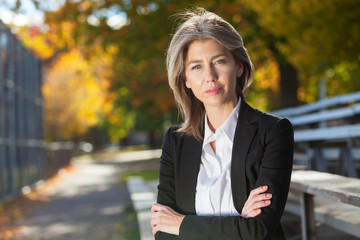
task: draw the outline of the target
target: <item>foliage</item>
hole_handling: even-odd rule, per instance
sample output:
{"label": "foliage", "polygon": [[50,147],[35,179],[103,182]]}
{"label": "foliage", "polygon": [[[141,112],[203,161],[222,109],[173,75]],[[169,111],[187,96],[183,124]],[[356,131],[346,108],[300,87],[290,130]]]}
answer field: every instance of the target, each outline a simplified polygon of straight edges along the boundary
{"label": "foliage", "polygon": [[47,138],[54,139],[60,138],[65,140],[78,138],[84,134],[89,127],[94,126],[100,121],[101,114],[105,115],[112,111],[113,105],[111,95],[107,94],[107,90],[110,84],[108,78],[110,67],[107,65],[111,64],[111,57],[105,58],[103,53],[101,60],[95,56],[90,61],[86,61],[79,50],[73,49],[69,52],[63,53],[53,62],[43,87],[43,93],[45,101],[46,125]]}
{"label": "foliage", "polygon": [[[45,21],[49,30],[41,33],[39,40],[23,37],[25,43],[46,58],[50,56],[60,65],[54,64],[50,71],[51,77],[46,84],[53,86],[52,90],[43,90],[53,93],[60,85],[50,84],[50,80],[59,79],[60,71],[63,77],[69,77],[68,85],[80,86],[86,82],[89,86],[82,90],[90,94],[88,98],[76,98],[81,91],[73,88],[75,102],[83,101],[82,105],[91,106],[87,113],[83,108],[81,114],[65,117],[56,115],[60,110],[52,110],[54,120],[61,120],[68,130],[63,133],[67,138],[81,135],[91,126],[95,126],[109,133],[113,141],[123,138],[133,128],[150,131],[162,130],[170,123],[177,123],[178,117],[171,91],[168,86],[165,65],[165,51],[176,26],[177,20],[171,16],[181,10],[194,6],[193,2],[188,0],[107,0],[99,1],[85,0],[79,1],[67,0],[55,11],[45,13]],[[221,15],[240,32],[256,68],[255,78],[247,97],[252,104],[264,110],[271,110],[279,107],[279,96],[291,91],[283,85],[291,80],[296,88],[291,97],[305,103],[318,100],[318,82],[320,78],[326,79],[329,96],[360,90],[359,80],[360,48],[358,43],[360,39],[360,10],[356,1],[350,0],[341,1],[261,0],[257,1],[235,0],[198,0],[196,4]],[[65,61],[55,60],[73,52],[77,48],[78,54],[67,67],[60,67]],[[110,74],[98,81],[94,71],[99,67]],[[287,77],[284,73],[284,66],[290,66],[298,76]],[[79,109],[80,103],[71,105],[70,100],[62,105],[68,109]],[[92,100],[98,93],[97,101]],[[40,8],[37,0],[32,0]],[[103,67],[103,59],[108,59]],[[102,86],[105,81],[107,87]]]}
{"label": "foliage", "polygon": [[[360,47],[358,43],[360,39],[360,9],[357,2],[352,0],[339,1],[333,0],[327,1],[275,0],[261,0],[259,1],[246,1],[247,6],[258,14],[258,22],[260,26],[264,28],[277,38],[276,46],[280,51],[296,68],[300,74],[301,82],[298,92],[299,99],[304,102],[311,102],[317,100],[318,90],[318,82],[321,77],[327,79],[328,94],[331,96],[360,90],[359,82],[355,80],[360,78],[359,71],[353,71],[360,68]],[[346,79],[348,75],[352,75],[352,80]]]}
{"label": "foliage", "polygon": [[[149,8],[155,9],[156,5],[140,8],[133,8],[124,3],[108,1],[102,5],[98,2],[89,1],[75,2],[67,1],[58,11],[46,13],[46,21],[51,26],[61,26],[52,28],[53,33],[57,35],[62,45],[56,45],[61,49],[70,49],[74,46],[84,46],[84,54],[90,54],[93,44],[100,45],[105,49],[115,49],[116,54],[113,55],[113,62],[112,69],[114,73],[112,77],[111,95],[114,96],[114,104],[110,115],[99,122],[99,127],[106,130],[114,141],[126,136],[128,130],[134,127],[139,130],[147,130],[151,131],[162,130],[164,121],[174,119],[171,114],[166,113],[175,111],[175,104],[168,87],[164,61],[164,51],[168,43],[168,39],[163,37],[170,32],[170,24],[159,35],[159,27],[164,21],[157,16],[159,12],[151,14]],[[126,9],[127,23],[119,29],[112,28],[106,23],[114,16],[120,17],[117,13]],[[97,19],[98,26],[90,25],[86,19]],[[69,23],[67,34],[63,34],[62,27],[64,23]],[[72,36],[71,41],[68,41],[68,35]],[[116,13],[111,17],[111,11]]]}
{"label": "foliage", "polygon": [[21,38],[24,45],[26,47],[32,50],[38,56],[43,59],[45,59],[49,58],[53,56],[55,52],[54,51],[55,49],[50,45],[48,40],[46,36],[42,34],[42,33],[39,28],[38,28],[34,26],[24,26],[19,28],[17,33],[20,38]]}

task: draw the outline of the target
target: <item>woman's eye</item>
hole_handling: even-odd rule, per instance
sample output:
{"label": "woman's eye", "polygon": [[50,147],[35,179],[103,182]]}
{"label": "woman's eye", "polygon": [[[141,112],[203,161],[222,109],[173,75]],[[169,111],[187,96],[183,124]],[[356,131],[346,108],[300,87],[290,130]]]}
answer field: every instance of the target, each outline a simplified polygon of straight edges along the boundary
{"label": "woman's eye", "polygon": [[195,65],[197,66],[193,66],[191,69],[193,70],[198,69],[200,69],[200,65]]}
{"label": "woman's eye", "polygon": [[222,60],[218,60],[217,59],[216,64],[221,64],[225,63],[225,61],[221,59]]}

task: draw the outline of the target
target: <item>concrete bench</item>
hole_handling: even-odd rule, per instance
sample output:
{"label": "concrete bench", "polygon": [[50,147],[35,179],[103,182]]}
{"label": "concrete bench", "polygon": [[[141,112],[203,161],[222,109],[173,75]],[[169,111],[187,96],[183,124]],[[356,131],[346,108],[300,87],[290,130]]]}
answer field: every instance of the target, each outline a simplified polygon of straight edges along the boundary
{"label": "concrete bench", "polygon": [[140,240],[154,240],[150,223],[150,219],[151,209],[152,204],[156,202],[156,194],[153,188],[147,185],[143,178],[138,176],[134,176],[127,179],[127,187],[129,191],[137,217],[140,235]]}
{"label": "concrete bench", "polygon": [[347,105],[350,103],[355,103],[360,102],[360,92],[356,92],[344,95],[340,95],[330,98],[321,100],[317,102],[310,104],[300,106],[296,107],[292,107],[284,109],[282,109],[272,112],[272,114],[285,117],[290,118],[297,116],[302,116],[300,115],[309,114],[318,111],[324,110],[324,109],[337,107],[343,105]]}
{"label": "concrete bench", "polygon": [[341,231],[345,232],[354,236],[360,237],[360,179],[351,178],[333,174],[313,171],[298,170],[293,172],[291,181],[289,199],[285,211],[297,214],[301,216],[302,236],[302,240],[316,239],[316,232],[315,221],[321,222]]}
{"label": "concrete bench", "polygon": [[295,163],[299,161],[299,159],[306,160],[308,168],[324,172],[328,172],[325,159],[329,159],[329,155],[326,149],[332,146],[336,146],[339,153],[339,165],[341,172],[335,172],[339,174],[345,174],[351,177],[357,178],[358,176],[356,164],[359,157],[356,153],[358,153],[358,147],[353,145],[359,145],[357,144],[353,144],[352,140],[359,139],[360,137],[360,124],[354,124],[352,125],[318,128],[314,129],[296,130],[294,132],[294,141],[306,151],[303,154],[296,152],[294,156]]}
{"label": "concrete bench", "polygon": [[[360,126],[359,122],[360,116],[360,92],[355,92],[350,94],[335,96],[330,98],[320,100],[314,103],[285,109],[281,109],[271,113],[272,114],[288,118],[294,126],[294,135],[295,147],[294,164],[304,164],[310,169],[325,172],[333,172],[351,177],[357,178],[359,161],[353,153],[355,148],[359,148],[360,142]],[[328,148],[337,148],[340,152],[340,157],[337,158],[338,166],[333,170],[328,168],[327,164],[329,160],[323,151]]]}
{"label": "concrete bench", "polygon": [[352,117],[360,114],[360,103],[357,104],[332,110],[325,110],[318,112],[297,116],[287,118],[291,121],[291,122],[293,126],[300,126],[310,124],[323,122],[324,121],[335,120]]}

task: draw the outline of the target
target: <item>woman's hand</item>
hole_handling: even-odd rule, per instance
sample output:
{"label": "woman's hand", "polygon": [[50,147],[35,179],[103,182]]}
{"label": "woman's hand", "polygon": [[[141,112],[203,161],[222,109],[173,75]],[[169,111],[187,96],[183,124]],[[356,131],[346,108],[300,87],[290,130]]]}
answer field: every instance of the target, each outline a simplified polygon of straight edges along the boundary
{"label": "woman's hand", "polygon": [[241,213],[241,216],[247,218],[252,218],[260,214],[261,212],[261,208],[265,207],[270,205],[271,203],[272,194],[270,193],[263,193],[268,190],[268,186],[261,186],[251,191],[249,196],[246,202],[245,203]]}
{"label": "woman's hand", "polygon": [[180,214],[175,211],[171,208],[167,206],[156,203],[155,202],[152,206],[151,211],[151,224],[153,235],[154,235],[159,231],[160,231],[168,233],[175,235],[179,235],[179,229],[185,215]]}

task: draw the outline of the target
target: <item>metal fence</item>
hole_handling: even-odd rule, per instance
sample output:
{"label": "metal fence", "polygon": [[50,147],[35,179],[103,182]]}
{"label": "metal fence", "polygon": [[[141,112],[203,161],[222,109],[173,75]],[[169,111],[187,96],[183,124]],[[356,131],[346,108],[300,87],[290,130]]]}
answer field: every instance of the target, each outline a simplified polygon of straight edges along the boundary
{"label": "metal fence", "polygon": [[[57,157],[59,149],[54,151],[45,147],[43,139],[43,101],[41,93],[41,61],[37,58],[28,50],[24,48],[22,44],[0,20],[0,200],[15,196],[26,186],[31,186],[38,181],[46,178],[55,172],[58,168],[68,164],[68,160],[62,161],[58,160],[61,164],[52,163]],[[68,155],[66,159],[71,159]]]}

